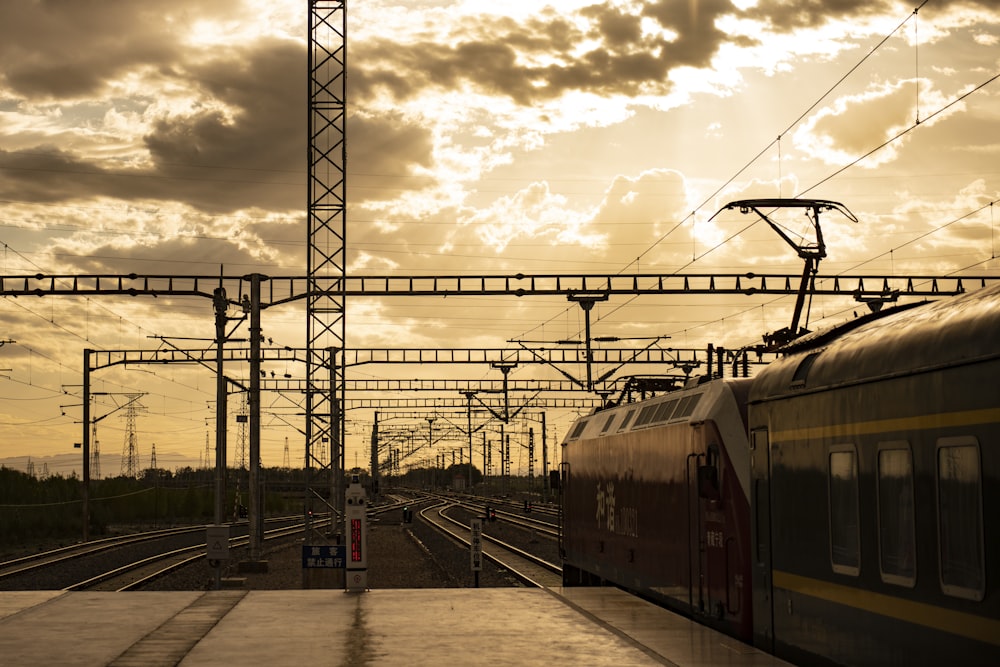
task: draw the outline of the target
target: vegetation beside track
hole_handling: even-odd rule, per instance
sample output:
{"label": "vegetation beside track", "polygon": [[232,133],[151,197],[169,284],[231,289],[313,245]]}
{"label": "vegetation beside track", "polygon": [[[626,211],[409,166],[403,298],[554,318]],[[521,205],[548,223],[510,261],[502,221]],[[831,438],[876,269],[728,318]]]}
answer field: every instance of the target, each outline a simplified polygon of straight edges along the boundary
{"label": "vegetation beside track", "polygon": [[[91,481],[90,498],[90,534],[94,537],[118,532],[176,525],[212,523],[214,515],[214,480],[212,471],[183,468],[175,472],[161,469],[148,469],[141,478],[119,477]],[[5,556],[37,543],[78,539],[82,536],[83,498],[82,481],[76,476],[64,477],[57,475],[42,479],[0,466],[0,528]],[[264,475],[268,489],[263,496],[266,514],[290,514],[301,510],[301,490],[287,491],[298,483],[292,470],[268,469]],[[236,482],[245,471],[230,470],[229,487],[224,507],[228,515],[238,514],[238,505],[247,503],[245,483],[242,495],[237,494]],[[235,520],[236,516],[227,516],[227,520]]]}

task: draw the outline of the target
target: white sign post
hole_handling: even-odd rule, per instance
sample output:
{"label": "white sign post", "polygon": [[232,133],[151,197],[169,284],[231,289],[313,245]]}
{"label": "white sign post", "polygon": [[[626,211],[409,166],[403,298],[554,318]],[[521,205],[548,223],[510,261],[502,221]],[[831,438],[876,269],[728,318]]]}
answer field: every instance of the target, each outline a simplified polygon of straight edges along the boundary
{"label": "white sign post", "polygon": [[222,562],[230,559],[229,543],[230,527],[228,524],[206,526],[206,558],[209,564],[214,570],[214,583],[216,591],[221,588]]}
{"label": "white sign post", "polygon": [[228,560],[230,556],[229,547],[230,529],[230,525],[210,525],[206,527],[206,558],[211,561],[217,561]]}
{"label": "white sign post", "polygon": [[363,592],[367,590],[367,512],[366,493],[357,478],[353,479],[346,492],[345,517],[345,531],[349,539],[346,560],[345,584],[347,592]]}
{"label": "white sign post", "polygon": [[471,520],[470,529],[471,533],[470,546],[470,559],[471,569],[474,574],[474,584],[477,589],[479,586],[479,573],[482,569],[482,519],[477,517]]}

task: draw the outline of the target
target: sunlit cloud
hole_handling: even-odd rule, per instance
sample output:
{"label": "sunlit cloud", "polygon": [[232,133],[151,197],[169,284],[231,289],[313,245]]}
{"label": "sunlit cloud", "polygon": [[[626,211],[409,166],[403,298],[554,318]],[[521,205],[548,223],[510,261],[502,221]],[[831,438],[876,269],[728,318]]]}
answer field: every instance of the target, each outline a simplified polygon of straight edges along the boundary
{"label": "sunlit cloud", "polygon": [[[877,85],[860,94],[841,97],[806,120],[793,135],[795,146],[806,154],[832,164],[847,164],[899,134],[919,120],[918,103],[926,108],[940,108],[947,102],[945,96],[932,88],[932,82],[923,79],[915,81],[901,81]],[[875,168],[896,158],[908,139],[903,139],[872,155],[861,163],[865,168]],[[941,121],[958,108],[927,121],[928,126]]]}

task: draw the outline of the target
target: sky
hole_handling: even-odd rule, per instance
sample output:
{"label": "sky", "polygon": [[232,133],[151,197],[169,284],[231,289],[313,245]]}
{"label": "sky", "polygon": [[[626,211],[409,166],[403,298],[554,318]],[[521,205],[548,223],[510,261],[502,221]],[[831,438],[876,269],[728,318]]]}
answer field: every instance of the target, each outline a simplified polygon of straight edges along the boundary
{"label": "sky", "polygon": [[[519,2],[370,0],[347,7],[347,272],[351,275],[451,275],[802,272],[794,250],[763,222],[734,210],[715,215],[730,200],[809,196],[842,202],[859,222],[829,211],[821,220],[828,255],[819,266],[821,275],[999,275],[1000,88],[1000,4],[985,0],[904,3],[875,0],[655,0]],[[2,275],[306,275],[307,2],[286,0],[143,0],[1,0],[0,19],[0,232]],[[212,304],[204,299],[124,297],[0,298],[0,460],[79,455],[83,349],[209,348],[214,331]],[[513,340],[554,341],[581,337],[581,308],[560,297],[354,298],[346,302],[347,348],[514,348]],[[113,475],[129,438],[128,395],[141,394],[134,416],[140,467],[147,467],[154,444],[160,467],[200,463],[213,436],[214,375],[203,367],[103,369],[93,375],[103,475]],[[664,335],[675,348],[743,347],[790,323],[792,297],[672,297],[613,298],[592,310],[593,336],[631,338],[637,346]],[[267,467],[303,460],[302,397],[275,393],[263,397],[262,463]],[[491,367],[362,365],[348,369],[348,379],[501,378]],[[265,310],[263,332],[276,346],[304,346],[305,305]],[[349,412],[346,465],[366,465],[372,410]],[[832,326],[853,316],[860,306],[848,298],[814,300],[808,328]],[[799,210],[773,214],[791,237],[810,243],[812,229]],[[575,411],[548,411],[548,446],[556,448]],[[564,378],[555,369],[526,365],[512,370],[511,379]],[[230,452],[239,447],[239,395],[230,398]],[[265,365],[270,374],[304,377],[302,365]],[[52,473],[80,468],[53,460]],[[438,443],[435,454],[462,444]]]}

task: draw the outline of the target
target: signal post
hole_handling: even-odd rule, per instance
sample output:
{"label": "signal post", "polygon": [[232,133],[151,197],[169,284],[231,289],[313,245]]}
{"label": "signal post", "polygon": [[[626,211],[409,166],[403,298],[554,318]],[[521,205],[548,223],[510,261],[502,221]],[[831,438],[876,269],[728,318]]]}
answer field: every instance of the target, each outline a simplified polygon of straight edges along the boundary
{"label": "signal post", "polygon": [[367,501],[365,492],[357,475],[353,475],[345,496],[345,533],[349,539],[346,564],[345,591],[350,592],[363,592],[367,590]]}

